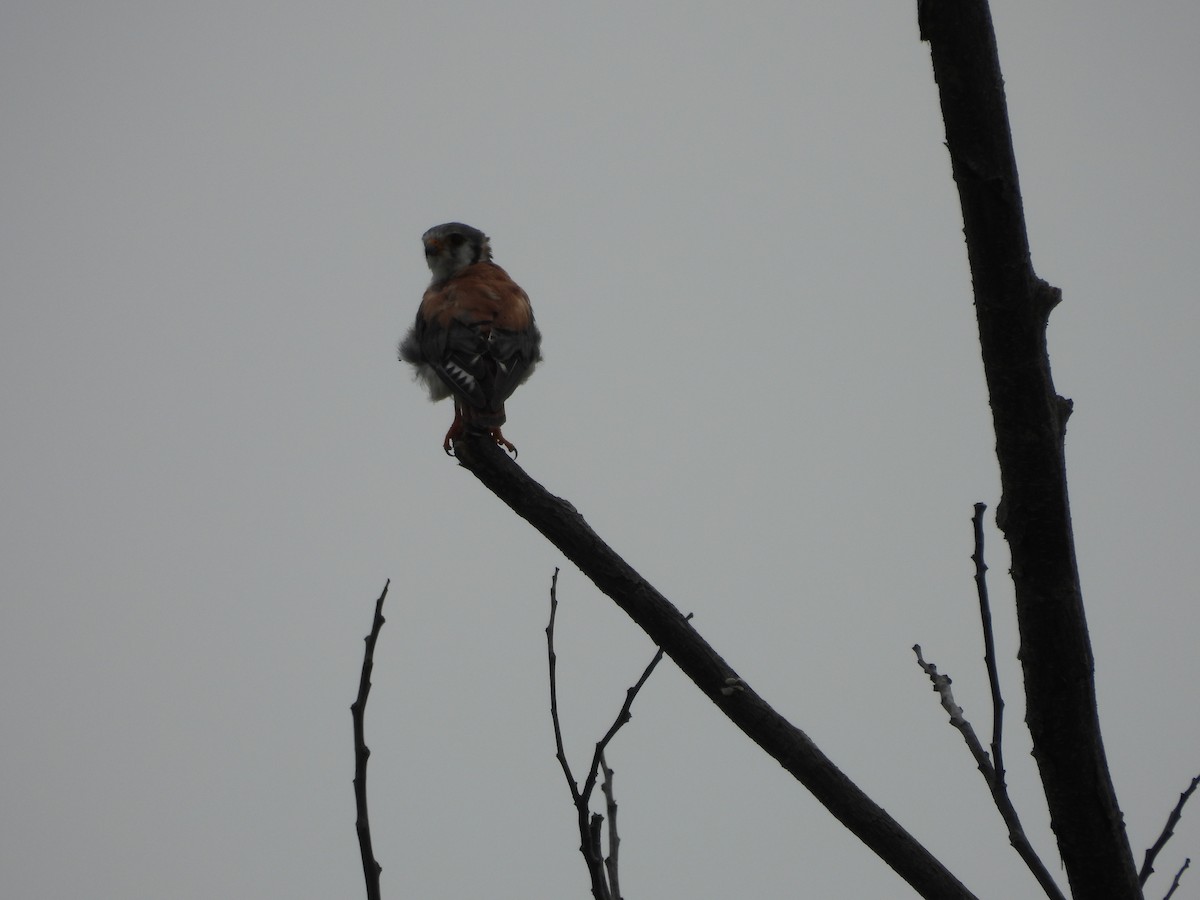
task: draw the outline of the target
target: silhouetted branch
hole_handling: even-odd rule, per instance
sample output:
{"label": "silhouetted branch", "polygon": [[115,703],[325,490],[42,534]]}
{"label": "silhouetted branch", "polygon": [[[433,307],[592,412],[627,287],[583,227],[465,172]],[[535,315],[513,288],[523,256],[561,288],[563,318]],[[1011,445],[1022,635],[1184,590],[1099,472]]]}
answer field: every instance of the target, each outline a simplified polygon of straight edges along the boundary
{"label": "silhouetted branch", "polygon": [[[557,700],[557,657],[554,648],[554,632],[558,604],[556,592],[559,571],[556,567],[552,579],[550,595],[551,611],[546,631],[552,720],[556,746],[556,755],[568,784],[576,811],[581,840],[580,850],[586,861],[594,900],[620,900],[618,864],[619,839],[616,820],[617,807],[612,782],[613,771],[605,763],[605,750],[616,734],[631,718],[631,711],[634,700],[663,657],[663,650],[659,648],[637,682],[626,691],[626,698],[616,718],[603,737],[596,745],[584,786],[580,788],[571,771],[564,749]],[[603,816],[589,811],[590,800],[600,774],[603,773],[602,791],[605,797],[608,816],[609,855],[605,858],[602,848]]]}
{"label": "silhouetted branch", "polygon": [[367,701],[371,686],[370,678],[373,668],[373,655],[377,639],[385,620],[382,614],[382,608],[390,583],[389,578],[376,602],[372,628],[365,640],[365,649],[357,697],[351,706],[355,752],[354,790],[356,802],[356,830],[360,847],[367,896],[368,900],[380,900],[380,875],[382,868],[373,855],[367,803],[367,767],[370,751],[365,743],[364,730],[364,720]]}
{"label": "silhouetted branch", "polygon": [[564,748],[557,699],[557,660],[553,640],[558,603],[556,595],[558,571],[557,567],[553,573],[550,597],[551,607],[549,622],[546,628],[550,699],[550,709],[556,748],[556,757],[563,771],[577,815],[577,824],[581,839],[580,850],[587,866],[593,897],[597,900],[611,900],[604,875],[602,855],[598,847],[598,826],[593,827],[588,807],[588,798],[584,797],[572,772]]}
{"label": "silhouetted branch", "polygon": [[[635,698],[663,657],[663,649],[659,648],[637,682],[626,691],[626,698],[616,718],[606,733],[596,745],[588,777],[583,792],[589,796],[602,769],[605,750],[618,731],[631,719],[631,709]],[[684,618],[691,620],[691,614]]]}
{"label": "silhouetted branch", "polygon": [[1037,880],[1048,897],[1058,900],[1064,896],[1028,839],[1007,790],[1002,754],[1003,700],[1000,687],[990,607],[986,582],[987,567],[984,556],[983,514],[987,506],[981,502],[975,504],[973,517],[975,577],[985,649],[985,664],[988,675],[993,707],[993,724],[992,755],[990,760],[972,726],[953,699],[950,676],[939,674],[935,665],[925,662],[919,644],[913,647],[919,666],[926,672],[950,717],[951,724],[960,731],[987,784],[996,806],[1008,828],[1010,842]]}
{"label": "silhouetted branch", "polygon": [[1153,865],[1156,858],[1173,834],[1175,827],[1181,819],[1184,806],[1200,784],[1200,774],[1192,779],[1187,789],[1181,794],[1177,803],[1170,814],[1162,832],[1156,841],[1146,852],[1143,864],[1139,873],[1139,882],[1143,887],[1154,870]]}
{"label": "silhouetted branch", "polygon": [[556,745],[556,756],[562,768],[576,806],[580,797],[577,781],[574,777],[567,760],[563,743],[557,699],[557,657],[552,644],[558,604],[556,594],[557,577],[559,570],[556,568],[552,577],[551,594],[551,608],[549,622],[546,629],[550,700],[550,709]]}
{"label": "silhouetted branch", "polygon": [[607,766],[604,754],[600,753],[599,760],[602,773],[601,787],[606,803],[606,811],[609,823],[608,836],[608,854],[605,859],[605,866],[610,890],[613,900],[622,900],[619,884],[619,849],[620,841],[617,823],[617,806],[613,781],[614,771]]}
{"label": "silhouetted branch", "polygon": [[1055,393],[1046,346],[1046,324],[1062,293],[1039,278],[1033,270],[994,31],[987,0],[917,0],[920,37],[929,42],[952,168],[960,199],[1003,492],[996,519],[1010,546],[1026,697],[1026,718],[1060,854],[1075,897],[1141,898],[1134,861],[1104,753],[1097,711],[1092,658],[1076,562],[1068,499],[1063,439],[1072,403]]}
{"label": "silhouetted branch", "polygon": [[685,616],[602,541],[570,503],[550,494],[490,440],[472,436],[454,443],[458,461],[566,555],[593,583],[631,617],[729,719],[811,791],[829,811],[924,897],[944,900],[974,896],[937,859],[851,781],[802,732],[766,703],[696,631]]}
{"label": "silhouetted branch", "polygon": [[1002,751],[1003,716],[1004,704],[1000,686],[989,598],[986,580],[987,566],[984,559],[984,542],[983,515],[987,505],[978,501],[974,507],[973,525],[974,537],[974,552],[972,556],[976,569],[975,577],[985,649],[985,665],[988,675],[993,707],[992,762],[995,780],[1003,786],[1006,780]]}
{"label": "silhouetted branch", "polygon": [[918,664],[930,679],[934,690],[938,694],[943,706],[949,714],[951,724],[961,733],[987,784],[994,801],[1009,831],[1010,842],[1032,873],[1047,896],[1053,900],[1066,900],[1027,838],[1004,782],[998,779],[995,769],[975,731],[954,699],[951,687],[952,679],[947,675],[938,673],[936,665],[926,662],[922,655],[921,647],[918,643],[913,648]]}
{"label": "silhouetted branch", "polygon": [[1176,873],[1169,889],[1162,900],[1170,900],[1180,885],[1180,881],[1183,874],[1190,866],[1190,858],[1186,858],[1180,869]]}

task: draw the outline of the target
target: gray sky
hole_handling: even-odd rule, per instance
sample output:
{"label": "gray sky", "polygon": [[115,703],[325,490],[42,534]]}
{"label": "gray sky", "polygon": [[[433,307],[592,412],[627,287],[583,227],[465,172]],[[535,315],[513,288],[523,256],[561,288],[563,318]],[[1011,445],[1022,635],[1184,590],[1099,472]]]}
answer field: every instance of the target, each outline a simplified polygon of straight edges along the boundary
{"label": "gray sky", "polygon": [[[363,892],[353,820],[350,712],[374,597],[393,578],[368,718],[373,824],[386,897],[561,898],[589,895],[547,715],[544,634],[550,573],[560,564],[559,672],[569,752],[580,768],[654,649],[636,626],[439,449],[451,409],[426,402],[393,353],[428,279],[418,236],[450,218],[476,224],[535,303],[548,361],[510,403],[508,429],[530,474],[574,504],[758,689],[983,897],[1034,895],[970,758],[912,659],[914,641],[954,679],[958,699],[984,733],[990,719],[969,558],[971,504],[1000,499],[959,218],[926,47],[918,41],[914,4],[166,2],[6,3],[0,15],[0,258],[3,442],[0,591],[0,884],[12,898],[357,897]],[[1200,198],[1196,3],[1032,2],[997,2],[995,11],[1036,269],[1065,293],[1049,332],[1057,387],[1077,403],[1067,441],[1076,531],[1109,757],[1138,860],[1200,761],[1195,545]],[[614,745],[627,897],[908,897],[908,889],[664,662]],[[1033,839],[1059,871],[1026,739],[1004,544],[991,528],[989,557],[1008,707],[1010,778]],[[1200,809],[1191,809],[1159,864],[1165,872],[1200,853]]]}

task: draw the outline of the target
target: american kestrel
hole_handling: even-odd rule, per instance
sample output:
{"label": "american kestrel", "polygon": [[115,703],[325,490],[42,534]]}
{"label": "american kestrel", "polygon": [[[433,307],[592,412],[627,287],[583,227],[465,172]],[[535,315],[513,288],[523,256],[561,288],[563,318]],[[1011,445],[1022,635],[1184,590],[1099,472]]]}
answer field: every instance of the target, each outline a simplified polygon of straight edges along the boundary
{"label": "american kestrel", "polygon": [[433,276],[419,307],[413,327],[399,345],[399,358],[416,367],[416,377],[428,387],[432,401],[452,396],[456,415],[444,438],[443,450],[452,455],[452,442],[468,433],[486,433],[515,456],[516,448],[503,435],[500,428],[506,421],[504,402],[530,375],[541,358],[540,337],[528,296],[492,259],[489,238],[476,228],[457,222],[434,226],[422,236],[426,259]]}

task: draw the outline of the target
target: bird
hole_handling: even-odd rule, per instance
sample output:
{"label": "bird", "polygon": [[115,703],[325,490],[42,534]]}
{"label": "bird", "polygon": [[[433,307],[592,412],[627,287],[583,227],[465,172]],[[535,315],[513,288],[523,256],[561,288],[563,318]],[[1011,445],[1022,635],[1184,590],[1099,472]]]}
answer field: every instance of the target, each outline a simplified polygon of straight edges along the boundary
{"label": "bird", "polygon": [[433,278],[424,293],[413,325],[399,344],[399,359],[415,367],[415,379],[426,386],[433,402],[452,396],[456,415],[443,441],[443,451],[453,456],[452,443],[470,434],[485,434],[516,457],[516,447],[502,434],[501,427],[506,422],[505,401],[528,379],[541,359],[541,337],[527,293],[493,260],[489,237],[478,229],[457,221],[431,227],[422,237],[426,260]]}

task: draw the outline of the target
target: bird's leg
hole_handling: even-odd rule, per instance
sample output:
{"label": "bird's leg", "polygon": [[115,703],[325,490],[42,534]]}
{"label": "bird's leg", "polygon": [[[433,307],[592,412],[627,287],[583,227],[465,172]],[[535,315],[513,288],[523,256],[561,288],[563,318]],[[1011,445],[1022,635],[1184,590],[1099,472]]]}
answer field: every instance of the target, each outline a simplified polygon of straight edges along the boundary
{"label": "bird's leg", "polygon": [[456,401],[455,406],[455,416],[453,421],[444,438],[443,448],[445,453],[450,456],[454,455],[452,448],[452,442],[462,437],[465,431],[463,419],[459,406]]}
{"label": "bird's leg", "polygon": [[455,417],[444,438],[443,449],[447,455],[454,456],[453,443],[470,435],[487,434],[497,445],[502,447],[516,459],[518,449],[504,437],[499,426],[491,427],[484,427],[474,423],[468,425],[470,410],[467,410],[468,415],[464,415],[463,407],[456,401],[455,406]]}

